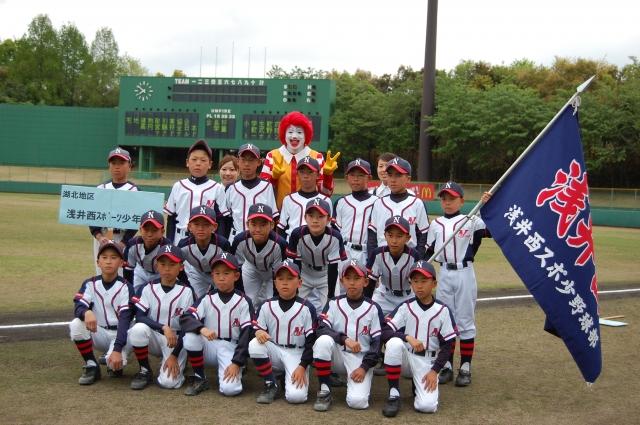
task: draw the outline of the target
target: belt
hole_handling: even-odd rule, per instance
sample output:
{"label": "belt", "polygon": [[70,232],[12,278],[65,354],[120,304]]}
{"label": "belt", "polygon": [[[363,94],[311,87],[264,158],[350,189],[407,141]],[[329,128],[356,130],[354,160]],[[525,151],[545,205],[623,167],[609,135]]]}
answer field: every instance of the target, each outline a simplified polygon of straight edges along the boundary
{"label": "belt", "polygon": [[467,267],[473,261],[466,261],[466,260],[461,263],[447,263],[437,262],[439,263],[441,267],[445,267],[448,270],[462,270],[462,269]]}
{"label": "belt", "polygon": [[117,330],[117,325],[112,325],[108,326],[99,326],[102,328],[108,330]]}
{"label": "belt", "polygon": [[432,358],[436,357],[436,351],[428,350],[424,350],[420,352],[417,352],[413,351],[413,354],[417,356],[424,357],[428,357]]}
{"label": "belt", "polygon": [[395,296],[401,297],[407,295],[411,294],[411,290],[394,290],[388,289],[388,292],[390,292]]}
{"label": "belt", "polygon": [[347,245],[352,249],[356,250],[357,251],[363,251],[364,248],[363,245],[350,243]]}
{"label": "belt", "polygon": [[237,340],[230,338],[224,338],[218,337],[218,339],[234,343],[237,343]]}
{"label": "belt", "polygon": [[295,349],[296,348],[305,348],[303,347],[298,347],[297,345],[293,344],[276,344],[279,346],[285,348]]}
{"label": "belt", "polygon": [[315,271],[322,271],[324,270],[324,266],[314,266],[310,264],[307,264],[307,266]]}

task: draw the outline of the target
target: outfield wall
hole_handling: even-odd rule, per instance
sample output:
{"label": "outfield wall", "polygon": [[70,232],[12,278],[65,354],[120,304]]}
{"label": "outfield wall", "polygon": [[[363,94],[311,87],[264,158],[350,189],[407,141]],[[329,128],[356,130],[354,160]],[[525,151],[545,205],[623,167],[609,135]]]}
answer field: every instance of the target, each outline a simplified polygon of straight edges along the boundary
{"label": "outfield wall", "polygon": [[[640,228],[640,209],[609,208],[593,207],[591,209],[593,224],[601,226],[623,227],[630,228]],[[0,192],[23,193],[54,194],[59,196],[62,184],[50,183],[24,182],[8,181],[0,181]],[[167,186],[161,186],[139,185],[140,190],[146,191],[163,193],[166,199],[169,195],[171,187]],[[439,201],[426,201],[427,210],[430,215],[442,215],[442,210]],[[462,213],[467,213],[476,205],[474,201],[468,200],[462,208]],[[334,199],[340,195],[334,195]]]}

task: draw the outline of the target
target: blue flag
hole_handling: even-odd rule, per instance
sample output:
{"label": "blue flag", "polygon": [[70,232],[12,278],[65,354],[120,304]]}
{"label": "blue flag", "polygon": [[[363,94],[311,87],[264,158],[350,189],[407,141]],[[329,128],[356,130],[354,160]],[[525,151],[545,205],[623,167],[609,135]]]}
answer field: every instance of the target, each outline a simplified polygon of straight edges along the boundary
{"label": "blue flag", "polygon": [[597,282],[594,261],[594,251],[587,179],[578,120],[573,108],[568,107],[522,161],[505,180],[503,184],[481,211],[482,217],[507,259],[546,314],[545,330],[562,338],[587,382],[594,382],[600,374],[602,363],[599,326]]}

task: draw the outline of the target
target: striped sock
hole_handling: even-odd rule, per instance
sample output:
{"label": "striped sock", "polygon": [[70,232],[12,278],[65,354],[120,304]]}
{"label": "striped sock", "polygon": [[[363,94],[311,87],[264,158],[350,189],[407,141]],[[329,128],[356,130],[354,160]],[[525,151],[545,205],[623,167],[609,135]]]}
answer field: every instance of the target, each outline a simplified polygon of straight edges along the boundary
{"label": "striped sock", "polygon": [[316,370],[315,374],[318,378],[320,384],[324,384],[330,387],[331,383],[331,368],[332,364],[330,360],[327,361],[315,358],[313,364]]}
{"label": "striped sock", "polygon": [[144,346],[142,347],[133,347],[136,358],[138,361],[141,368],[144,368],[150,371],[152,371],[151,370],[148,357],[148,346]]}
{"label": "striped sock", "polygon": [[272,364],[269,358],[253,358],[254,363],[257,371],[260,376],[264,379],[266,383],[271,382],[275,382],[274,374],[273,373]]}
{"label": "striped sock", "polygon": [[74,341],[76,347],[85,361],[86,362],[92,360],[96,365],[97,363],[93,350],[93,346],[92,339],[85,340]]}
{"label": "striped sock", "polygon": [[399,382],[401,371],[401,365],[394,365],[384,364],[387,375],[388,384],[390,389],[394,388],[399,391]]}
{"label": "striped sock", "polygon": [[473,355],[475,345],[474,338],[469,339],[461,340],[460,341],[461,365],[465,363],[471,363]]}
{"label": "striped sock", "polygon": [[206,378],[204,370],[204,361],[203,350],[193,351],[188,350],[187,353],[190,364],[193,370],[194,374],[203,379]]}

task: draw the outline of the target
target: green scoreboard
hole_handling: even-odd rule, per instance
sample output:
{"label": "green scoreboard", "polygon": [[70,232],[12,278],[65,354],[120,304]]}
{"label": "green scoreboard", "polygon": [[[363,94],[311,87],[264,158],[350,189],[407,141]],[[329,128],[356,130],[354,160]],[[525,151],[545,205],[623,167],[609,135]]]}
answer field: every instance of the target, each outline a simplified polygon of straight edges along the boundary
{"label": "green scoreboard", "polygon": [[120,95],[118,115],[118,145],[126,146],[153,147],[188,147],[197,139],[205,139],[213,149],[234,149],[245,143],[253,143],[263,150],[269,150],[279,146],[278,125],[282,116],[291,111],[300,111],[309,117],[314,127],[313,143],[316,150],[326,151],[328,143],[328,125],[335,101],[335,82],[330,80],[277,79],[253,78],[212,78],[122,77],[120,81]]}

